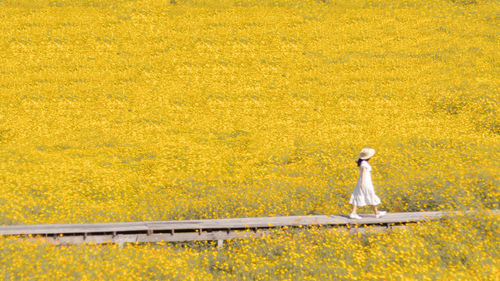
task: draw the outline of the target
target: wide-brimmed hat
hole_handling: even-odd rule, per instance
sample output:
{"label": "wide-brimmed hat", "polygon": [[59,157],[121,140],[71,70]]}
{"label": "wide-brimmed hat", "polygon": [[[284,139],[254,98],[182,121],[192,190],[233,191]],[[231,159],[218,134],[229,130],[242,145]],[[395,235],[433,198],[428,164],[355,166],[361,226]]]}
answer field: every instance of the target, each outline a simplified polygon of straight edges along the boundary
{"label": "wide-brimmed hat", "polygon": [[367,147],[362,149],[358,158],[358,160],[361,159],[368,159],[372,157],[375,153],[375,150],[372,148]]}

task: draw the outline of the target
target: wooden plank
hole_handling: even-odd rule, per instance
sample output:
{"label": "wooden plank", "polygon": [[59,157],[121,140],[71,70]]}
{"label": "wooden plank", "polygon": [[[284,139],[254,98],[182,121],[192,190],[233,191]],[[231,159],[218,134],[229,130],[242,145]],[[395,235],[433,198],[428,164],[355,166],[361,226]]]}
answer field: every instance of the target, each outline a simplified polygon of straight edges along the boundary
{"label": "wooden plank", "polygon": [[0,227],[0,234],[5,235],[28,234],[53,234],[86,233],[109,232],[143,231],[154,230],[173,230],[209,229],[232,228],[237,229],[259,227],[268,227],[271,225],[278,226],[323,223],[348,223],[345,219],[341,220],[325,217],[327,216],[316,216],[323,218],[319,219],[305,217],[296,216],[294,217],[275,217],[253,218],[223,219],[200,220],[192,221],[171,221],[116,223],[75,224],[33,225],[24,225],[4,226]]}
{"label": "wooden plank", "polygon": [[[83,243],[93,244],[116,243],[130,243],[157,242],[164,241],[168,242],[191,241],[218,241],[216,245],[221,246],[221,241],[231,239],[256,238],[261,237],[265,234],[270,234],[271,231],[267,229],[262,229],[255,232],[251,231],[232,231],[228,232],[224,231],[205,232],[199,233],[179,233],[174,235],[166,234],[154,234],[150,235],[144,234],[123,234],[114,236],[112,235],[91,235],[84,238],[83,236],[76,236],[48,237],[44,238],[38,237],[26,238],[29,240],[34,241],[41,240],[58,245],[85,244]],[[383,226],[365,228],[361,227],[357,228],[350,228],[344,227],[336,229],[339,231],[346,231],[350,233],[383,232],[396,228],[405,228],[405,225],[400,225],[391,227]]]}
{"label": "wooden plank", "polygon": [[[167,221],[145,222],[115,223],[73,224],[35,225],[7,226],[0,227],[0,234],[5,235],[28,234],[58,234],[81,233],[120,232],[159,230],[183,230],[206,229],[224,229],[265,228],[269,227],[292,226],[317,224],[334,225],[339,224],[362,223],[396,222],[425,219],[421,216],[407,213],[393,213],[379,219],[368,217],[358,220],[353,220],[343,216],[295,216],[273,217],[257,217],[230,219],[217,219],[182,221]],[[431,217],[437,214],[427,214]]]}
{"label": "wooden plank", "polygon": [[385,224],[394,223],[413,222],[425,220],[432,220],[439,219],[446,216],[445,214],[437,212],[430,213],[429,211],[425,213],[419,214],[412,213],[408,214],[402,213],[390,213],[380,218],[375,218],[375,215],[367,216],[362,216],[362,219],[350,220],[351,224]]}
{"label": "wooden plank", "polygon": [[77,224],[73,225],[65,225],[53,226],[49,227],[36,225],[26,226],[8,226],[0,227],[0,235],[32,234],[58,234],[81,233],[91,233],[114,232],[137,231],[146,231],[149,229],[145,223],[139,223],[141,224],[129,225],[111,225],[113,224],[99,225],[91,224],[85,225],[81,225]]}
{"label": "wooden plank", "polygon": [[[118,233],[135,232],[136,234],[143,233],[147,233],[177,231],[196,231],[197,229],[210,230],[235,229],[262,228],[306,225],[320,225],[339,226],[357,224],[386,224],[412,222],[431,219],[440,219],[448,214],[444,212],[407,212],[405,213],[389,213],[385,216],[381,218],[375,218],[373,214],[361,214],[362,219],[357,220],[351,219],[346,215],[335,215],[327,216],[323,215],[307,216],[256,217],[219,219],[194,220],[176,221],[157,221],[135,222],[109,223],[69,224],[18,225],[0,226],[0,235],[42,234],[44,235],[63,234],[79,234]],[[499,213],[495,209],[494,213]]]}
{"label": "wooden plank", "polygon": [[[405,216],[404,213],[393,213],[377,219],[374,216],[368,215],[359,220],[350,219],[346,216],[298,216],[276,217],[268,217],[236,219],[204,220],[197,224],[196,227],[206,229],[229,228],[243,229],[244,228],[258,228],[287,226],[310,225],[314,224],[335,225],[340,225],[356,223],[361,224],[373,224],[391,222],[389,221],[397,222],[414,221],[428,219],[438,218],[442,216],[442,214],[434,214],[430,213],[421,215],[415,214],[411,216]],[[169,229],[173,228],[178,229],[191,229],[194,225],[189,226],[172,224],[165,224],[161,222],[156,222],[154,223],[146,223],[151,228],[157,230]]]}
{"label": "wooden plank", "polygon": [[299,225],[322,224],[345,224],[350,222],[346,219],[330,218],[326,216],[315,216],[313,217],[273,217],[253,218],[233,220],[207,220],[195,225],[178,225],[169,223],[165,224],[161,222],[151,223],[147,223],[148,227],[155,230],[176,229],[176,230],[197,228],[208,229],[223,229],[225,228],[230,229],[261,228]]}
{"label": "wooden plank", "polygon": [[[313,226],[318,225],[333,226],[342,231],[356,232],[377,231],[385,231],[391,229],[405,227],[405,223],[426,220],[434,220],[464,212],[415,212],[413,213],[390,213],[383,217],[378,219],[372,214],[361,215],[362,219],[354,220],[345,215],[337,215],[264,217],[216,219],[181,221],[162,221],[115,223],[80,224],[68,225],[63,224],[45,225],[18,225],[0,227],[0,234],[7,235],[32,234],[41,234],[48,241],[57,245],[88,243],[118,243],[143,242],[209,240],[223,241],[229,239],[251,237],[257,237],[275,227],[292,226]],[[39,239],[24,236],[20,236],[20,239]],[[499,214],[498,210],[492,210],[495,214]],[[248,231],[240,231],[244,228]]]}
{"label": "wooden plank", "polygon": [[58,245],[80,244],[85,243],[94,243],[98,244],[105,243],[123,243],[146,242],[156,242],[165,241],[169,242],[192,241],[229,240],[227,239],[243,238],[260,237],[269,230],[264,230],[256,232],[248,231],[243,231],[239,232],[235,231],[227,232],[223,231],[195,233],[191,232],[185,233],[179,233],[174,235],[166,234],[154,234],[150,235],[144,234],[120,234],[115,236],[111,235],[90,235],[85,238],[82,236],[72,236],[50,237],[37,237],[27,238],[32,241],[43,240]]}

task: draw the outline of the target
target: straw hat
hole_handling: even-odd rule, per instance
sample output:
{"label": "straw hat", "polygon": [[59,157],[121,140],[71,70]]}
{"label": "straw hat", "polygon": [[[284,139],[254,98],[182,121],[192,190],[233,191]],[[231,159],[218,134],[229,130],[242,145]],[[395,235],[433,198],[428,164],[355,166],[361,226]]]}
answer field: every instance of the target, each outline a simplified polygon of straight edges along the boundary
{"label": "straw hat", "polygon": [[368,159],[372,157],[375,153],[375,150],[373,148],[369,148],[367,147],[362,149],[358,158],[359,159]]}

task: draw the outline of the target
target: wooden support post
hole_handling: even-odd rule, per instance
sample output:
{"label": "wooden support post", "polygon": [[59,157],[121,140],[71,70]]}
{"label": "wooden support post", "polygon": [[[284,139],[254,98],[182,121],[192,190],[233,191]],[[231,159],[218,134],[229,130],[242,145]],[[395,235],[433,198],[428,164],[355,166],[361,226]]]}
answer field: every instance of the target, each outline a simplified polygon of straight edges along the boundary
{"label": "wooden support post", "polygon": [[222,249],[223,247],[223,241],[224,240],[221,239],[217,240],[217,247],[218,249]]}

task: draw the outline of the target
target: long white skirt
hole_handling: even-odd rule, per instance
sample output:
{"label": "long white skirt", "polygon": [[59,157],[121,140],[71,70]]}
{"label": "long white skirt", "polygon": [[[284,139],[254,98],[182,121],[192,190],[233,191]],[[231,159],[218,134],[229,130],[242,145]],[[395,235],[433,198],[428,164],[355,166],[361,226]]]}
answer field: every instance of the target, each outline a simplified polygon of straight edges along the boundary
{"label": "long white skirt", "polygon": [[371,180],[371,176],[370,174],[366,175],[368,176],[367,183],[364,189],[361,189],[361,177],[359,178],[355,188],[351,196],[349,203],[360,207],[368,205],[379,205],[381,202],[380,198],[375,194],[374,188]]}

